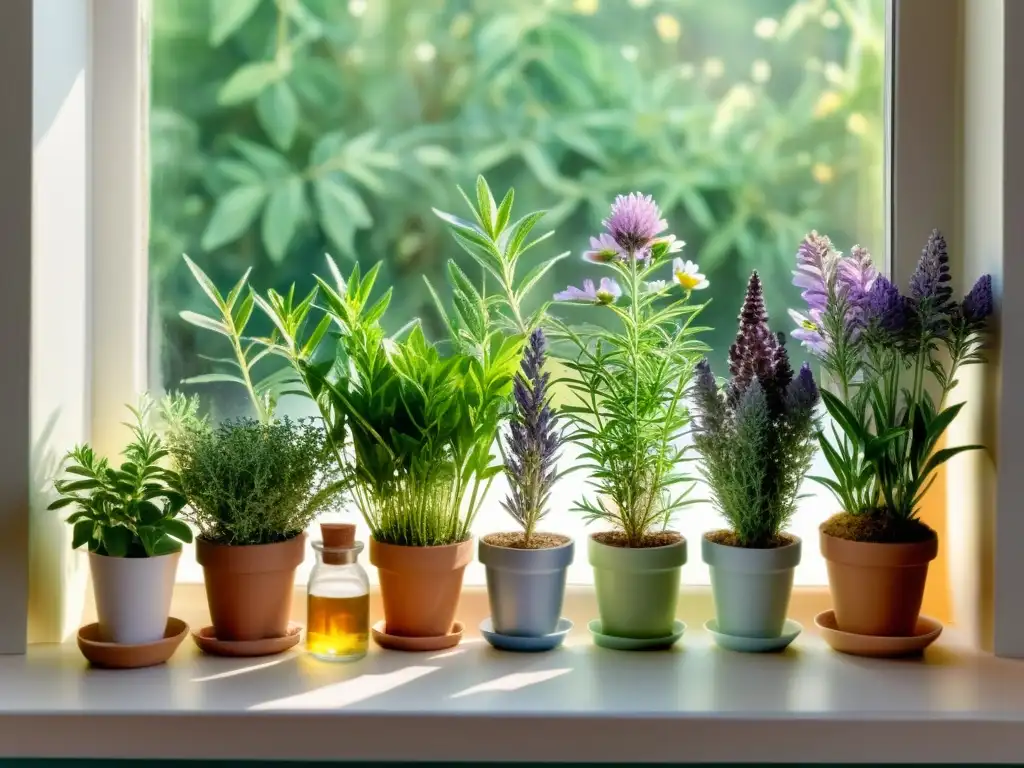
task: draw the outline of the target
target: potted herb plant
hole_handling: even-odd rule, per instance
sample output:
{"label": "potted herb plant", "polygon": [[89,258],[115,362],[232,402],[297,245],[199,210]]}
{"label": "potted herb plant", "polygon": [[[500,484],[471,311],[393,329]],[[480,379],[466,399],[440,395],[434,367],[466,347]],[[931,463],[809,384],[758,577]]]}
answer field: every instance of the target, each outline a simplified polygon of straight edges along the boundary
{"label": "potted herb plant", "polygon": [[[542,212],[511,222],[512,191],[498,205],[482,177],[478,181],[474,223],[439,213],[452,229],[457,242],[493,277],[499,292],[484,296],[453,261],[447,267],[455,304],[450,314],[436,301],[450,334],[444,347],[429,343],[418,323],[388,337],[380,325],[392,292],[370,301],[380,264],[363,275],[357,265],[346,281],[329,257],[331,282],[318,277],[315,292],[300,300],[272,291],[255,301],[275,324],[275,337],[263,341],[271,351],[289,360],[303,387],[319,408],[331,447],[354,502],[371,530],[370,559],[378,568],[386,621],[373,632],[378,642],[392,648],[433,649],[457,644],[462,630],[454,623],[465,567],[472,557],[471,525],[493,480],[502,468],[492,453],[502,416],[508,404],[525,336],[544,313],[544,305],[528,317],[520,304],[528,288],[556,261],[550,260],[522,281],[515,272],[520,255],[534,243],[526,241]],[[321,319],[307,327],[315,299],[324,311]]]}
{"label": "potted herb plant", "polygon": [[305,557],[306,528],[322,512],[331,506],[337,493],[335,461],[327,448],[323,429],[313,419],[293,420],[286,418],[266,422],[244,418],[213,425],[195,415],[194,407],[179,412],[171,423],[169,445],[179,476],[180,488],[189,505],[188,519],[197,527],[196,558],[203,568],[214,638],[222,643],[243,642],[286,637],[296,569]]}
{"label": "potted herb plant", "polygon": [[837,254],[828,238],[812,232],[798,249],[795,285],[802,287],[807,313],[792,313],[800,326],[795,333],[818,357],[836,392],[822,390],[822,398],[835,426],[819,435],[819,443],[835,477],[814,478],[829,488],[843,509],[820,526],[820,543],[827,562],[837,628],[858,635],[905,637],[915,633],[929,562],[937,556],[937,533],[918,518],[921,504],[939,466],[960,452],[982,448],[978,445],[938,447],[945,431],[964,404],[946,404],[962,366],[982,362],[982,349],[993,304],[990,276],[982,276],[962,301],[953,301],[946,242],[937,230],[931,234],[904,296],[885,276],[877,274],[866,251],[855,247],[848,257]]}
{"label": "potted herb plant", "polygon": [[[720,390],[706,358],[698,364],[694,389],[694,442],[714,506],[730,525],[728,529],[706,533],[702,541],[702,557],[709,566],[717,618],[715,632],[728,637],[774,639],[782,635],[796,567],[801,557],[801,539],[784,531],[796,508],[801,483],[810,467],[816,445],[818,389],[809,366],[805,363],[795,376],[788,357],[784,336],[771,333],[760,280],[756,271],[749,280],[739,319],[739,332],[729,351],[729,380]],[[768,649],[771,644],[741,644],[737,647]]]}
{"label": "potted herb plant", "polygon": [[124,645],[153,643],[164,638],[182,542],[192,542],[192,529],[178,517],[186,501],[177,490],[177,474],[162,464],[168,453],[158,433],[148,425],[152,404],[146,400],[139,408],[131,408],[133,441],[122,451],[124,461],[116,468],[86,445],[77,446],[66,455],[64,471],[73,477],[55,480],[58,497],[48,509],[75,508],[66,521],[73,526],[73,548],[88,548],[101,641]]}
{"label": "potted herb plant", "polygon": [[574,547],[572,539],[564,535],[538,531],[537,527],[547,512],[552,487],[558,476],[556,464],[562,437],[557,418],[550,404],[549,373],[545,372],[546,340],[541,328],[532,332],[513,386],[515,407],[502,453],[510,491],[502,506],[521,527],[521,531],[489,534],[479,541],[479,559],[485,567],[491,614],[490,624],[495,633],[505,636],[538,638],[552,635],[558,626],[564,597],[567,570],[573,559]]}
{"label": "potted herb plant", "polygon": [[[576,402],[562,409],[573,426],[567,437],[583,446],[582,456],[597,498],[580,500],[576,506],[590,520],[603,521],[612,529],[590,535],[587,554],[594,568],[600,623],[591,627],[598,642],[621,648],[673,643],[682,633],[674,622],[682,566],[686,559],[686,541],[668,526],[673,514],[687,502],[685,496],[692,484],[681,470],[687,449],[679,442],[690,422],[686,396],[695,365],[705,351],[694,322],[703,305],[690,304],[691,293],[709,285],[695,264],[676,258],[671,264],[671,281],[654,279],[666,268],[669,255],[683,247],[673,236],[660,235],[668,227],[652,197],[633,194],[617,198],[605,223],[606,232],[592,240],[584,259],[602,265],[614,275],[558,293],[554,300],[589,304],[610,315],[615,328],[578,331],[561,322],[560,331],[575,347],[578,353],[565,362],[573,375],[566,380]],[[628,639],[636,643],[620,643],[606,638]]]}

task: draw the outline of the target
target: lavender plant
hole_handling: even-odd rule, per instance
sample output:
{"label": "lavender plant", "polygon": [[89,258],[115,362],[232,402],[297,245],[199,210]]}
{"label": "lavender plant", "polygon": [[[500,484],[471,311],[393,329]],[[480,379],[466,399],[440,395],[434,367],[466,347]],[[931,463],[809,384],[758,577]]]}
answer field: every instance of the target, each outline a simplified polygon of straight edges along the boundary
{"label": "lavender plant", "polygon": [[551,407],[548,386],[550,374],[543,370],[546,356],[546,339],[542,328],[537,328],[531,334],[523,355],[520,372],[516,375],[513,385],[515,408],[510,420],[505,446],[499,442],[510,490],[501,506],[523,527],[523,548],[529,549],[538,523],[546,515],[552,487],[558,476],[556,466],[562,437],[557,418]]}
{"label": "lavender plant", "polygon": [[729,381],[720,390],[706,357],[697,365],[694,392],[694,442],[715,506],[732,529],[721,543],[734,543],[741,547],[768,548],[784,543],[781,535],[795,511],[800,485],[812,462],[818,425],[814,410],[820,398],[810,367],[805,363],[794,377],[783,335],[770,332],[760,277],[755,271],[750,277],[739,320],[739,332],[729,351]]}
{"label": "lavender plant", "polygon": [[876,272],[866,251],[857,247],[845,258],[835,251],[829,239],[812,232],[798,250],[794,284],[802,288],[807,313],[790,312],[800,326],[794,335],[819,356],[838,393],[822,392],[823,401],[834,423],[829,434],[819,433],[819,444],[836,478],[812,478],[831,489],[846,513],[829,522],[826,529],[832,535],[878,541],[918,540],[935,534],[917,519],[920,504],[940,465],[959,453],[983,447],[975,444],[936,449],[946,429],[964,405],[945,405],[963,366],[982,362],[987,323],[993,307],[990,275],[981,276],[962,302],[953,301],[947,244],[936,229],[928,239],[905,296],[886,278]]}
{"label": "lavender plant", "polygon": [[690,304],[691,293],[709,285],[694,263],[676,258],[671,263],[672,283],[653,279],[684,244],[671,235],[662,235],[667,226],[654,199],[637,193],[617,197],[604,224],[606,231],[592,240],[584,259],[612,271],[613,276],[602,278],[597,285],[587,279],[582,289],[571,287],[555,296],[555,301],[588,304],[615,315],[619,326],[613,330],[590,326],[579,329],[557,320],[558,333],[573,344],[577,354],[565,362],[573,375],[565,380],[576,401],[560,409],[572,426],[566,438],[583,446],[582,456],[597,498],[579,500],[575,506],[589,521],[602,520],[612,525],[627,547],[666,544],[664,536],[651,535],[666,530],[671,516],[684,505],[693,480],[681,470],[688,458],[680,440],[690,421],[685,397],[696,363],[707,349],[695,336],[704,329],[693,324],[703,305]]}

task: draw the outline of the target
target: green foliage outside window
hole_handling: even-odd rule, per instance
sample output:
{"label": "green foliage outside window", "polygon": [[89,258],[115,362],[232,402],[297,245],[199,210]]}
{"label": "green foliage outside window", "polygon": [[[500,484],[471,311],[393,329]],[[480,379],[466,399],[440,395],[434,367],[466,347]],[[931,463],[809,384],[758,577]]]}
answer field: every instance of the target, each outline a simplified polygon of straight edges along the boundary
{"label": "green foliage outside window", "polygon": [[[180,319],[179,309],[207,312],[209,304],[180,255],[188,253],[218,287],[230,286],[250,267],[252,284],[285,290],[295,281],[302,294],[328,251],[346,268],[383,262],[380,283],[394,286],[389,332],[420,315],[428,338],[441,338],[445,331],[423,277],[442,287],[450,257],[475,278],[481,269],[457,247],[430,209],[457,210],[462,203],[452,192],[484,172],[496,189],[514,188],[522,209],[550,211],[539,227],[555,230],[549,253],[580,253],[615,195],[639,190],[654,195],[720,296],[739,296],[748,272],[757,268],[774,303],[784,306],[797,300],[789,276],[795,247],[812,227],[882,252],[884,1],[880,0],[765,0],[716,3],[670,0],[152,0],[151,164],[152,179],[150,260],[154,383],[173,389],[185,378],[208,373],[223,341]],[[702,321],[719,330],[706,339],[722,359],[731,334],[733,301],[711,304]],[[581,264],[569,257],[551,268],[531,295],[543,298],[582,276]],[[253,410],[227,382],[213,400],[219,418]],[[267,319],[253,316],[251,335],[270,333]]]}

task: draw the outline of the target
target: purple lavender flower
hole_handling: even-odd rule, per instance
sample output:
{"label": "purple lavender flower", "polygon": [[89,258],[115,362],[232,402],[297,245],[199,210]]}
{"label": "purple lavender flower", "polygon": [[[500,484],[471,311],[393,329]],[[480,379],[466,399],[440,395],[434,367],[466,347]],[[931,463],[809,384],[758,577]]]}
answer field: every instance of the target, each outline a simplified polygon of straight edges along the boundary
{"label": "purple lavender flower", "polygon": [[911,319],[911,312],[906,298],[901,295],[898,288],[883,275],[878,275],[868,293],[864,308],[864,322],[870,327],[892,336],[904,334],[908,330]]}
{"label": "purple lavender flower", "polygon": [[804,361],[798,374],[787,387],[787,409],[794,412],[798,411],[810,415],[820,400],[820,393],[815,381],[809,364]]}
{"label": "purple lavender flower", "polygon": [[847,322],[854,324],[859,327],[863,325],[865,308],[872,285],[878,275],[869,252],[859,246],[854,246],[849,256],[838,260],[837,275],[848,304],[848,313]]}
{"label": "purple lavender flower", "polygon": [[803,289],[801,296],[810,309],[824,310],[827,299],[829,281],[838,261],[838,255],[834,250],[828,237],[820,235],[813,230],[803,241],[797,251],[797,267],[794,271],[794,285]]}
{"label": "purple lavender flower", "polygon": [[947,246],[946,241],[938,229],[934,229],[931,234],[919,260],[918,264],[910,280],[910,296],[920,305],[927,303],[935,311],[948,312],[951,303],[952,289],[950,285],[951,278]]}
{"label": "purple lavender flower", "polygon": [[601,278],[599,285],[595,287],[594,281],[585,278],[582,289],[570,285],[565,291],[555,293],[553,299],[557,301],[586,303],[604,305],[612,304],[622,293],[621,289],[613,278]]}
{"label": "purple lavender flower", "polygon": [[805,315],[791,309],[789,311],[790,316],[798,326],[790,335],[802,343],[805,348],[817,355],[823,355],[828,348],[822,330],[823,311],[814,307]]}
{"label": "purple lavender flower", "polygon": [[637,192],[626,196],[618,195],[613,204],[609,217],[603,220],[602,224],[622,250],[639,258],[641,253],[646,253],[659,233],[667,228],[667,221],[661,218],[660,208],[650,195],[645,196]]}
{"label": "purple lavender flower", "polygon": [[513,388],[516,410],[510,421],[508,434],[502,450],[510,491],[502,505],[523,528],[527,544],[537,524],[544,516],[556,474],[557,453],[562,441],[557,418],[551,408],[547,388],[550,375],[542,370],[545,362],[546,342],[542,328],[534,330],[525,349],[520,371],[514,379]]}
{"label": "purple lavender flower", "polygon": [[770,331],[760,278],[756,271],[751,274],[739,319],[739,330],[735,340],[729,351],[729,368],[731,379],[727,390],[730,404],[736,406],[746,389],[757,380],[764,391],[770,407],[775,411],[781,408],[785,390],[792,379],[793,374],[784,345],[784,337],[777,336]]}
{"label": "purple lavender flower", "polygon": [[703,358],[695,367],[695,377],[693,393],[695,408],[694,428],[697,433],[711,434],[721,428],[723,421],[726,417],[726,404],[721,395],[709,362],[707,358]]}
{"label": "purple lavender flower", "polygon": [[961,312],[965,320],[970,324],[979,324],[991,315],[993,310],[992,280],[990,275],[985,274],[978,279],[968,294],[964,297],[961,307]]}

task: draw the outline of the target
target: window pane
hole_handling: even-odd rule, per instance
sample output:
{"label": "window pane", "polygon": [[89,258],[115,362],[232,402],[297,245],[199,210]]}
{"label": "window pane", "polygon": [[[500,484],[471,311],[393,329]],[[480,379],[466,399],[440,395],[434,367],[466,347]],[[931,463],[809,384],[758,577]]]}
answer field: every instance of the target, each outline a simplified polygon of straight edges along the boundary
{"label": "window pane", "polygon": [[[786,310],[798,301],[790,276],[795,248],[810,228],[828,233],[843,250],[857,242],[883,256],[885,0],[756,0],[697,4],[678,0],[510,0],[500,4],[453,0],[293,0],[211,3],[207,0],[152,0],[150,346],[152,387],[197,392],[217,420],[247,413],[245,394],[232,384],[181,383],[220,369],[212,359],[230,354],[221,337],[182,321],[180,310],[208,311],[207,301],[181,259],[187,252],[224,291],[249,268],[256,287],[307,290],[327,251],[346,264],[384,262],[381,281],[396,288],[387,324],[394,330],[415,316],[437,337],[441,330],[422,277],[442,286],[445,260],[468,261],[431,212],[431,206],[458,212],[462,205],[455,188],[483,172],[497,192],[515,187],[517,210],[547,209],[548,253],[582,252],[616,194],[639,190],[656,195],[674,232],[710,279],[712,304],[704,316],[717,370],[722,370],[748,274],[760,271],[774,328],[790,331]],[[811,482],[792,531],[808,540],[798,583],[825,583],[824,565],[816,553],[816,526],[836,505]],[[569,477],[557,490],[547,528],[586,537],[581,518],[569,510],[582,479]],[[721,523],[709,505],[684,509],[676,525],[693,542]],[[577,259],[566,259],[549,273],[537,296],[577,283],[585,269]],[[476,526],[477,534],[511,527],[497,503],[505,491],[500,481]],[[683,576],[690,584],[708,582],[696,548]],[[590,581],[584,550],[570,575],[575,582]],[[293,398],[282,406],[290,414],[310,413],[309,404]],[[467,581],[482,583],[482,571],[469,571]],[[804,355],[790,342],[795,363]],[[183,578],[199,577],[186,565]]]}

